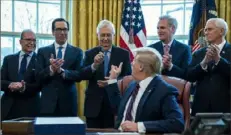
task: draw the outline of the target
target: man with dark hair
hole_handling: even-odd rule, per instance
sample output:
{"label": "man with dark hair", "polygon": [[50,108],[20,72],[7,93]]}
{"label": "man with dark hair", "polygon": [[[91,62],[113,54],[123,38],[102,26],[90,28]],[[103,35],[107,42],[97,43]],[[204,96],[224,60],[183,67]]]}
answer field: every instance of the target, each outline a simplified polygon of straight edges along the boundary
{"label": "man with dark hair", "polygon": [[176,33],[177,27],[177,20],[174,18],[170,16],[166,15],[159,17],[159,21],[157,27],[158,34],[159,38],[160,41],[156,43],[149,46],[150,47],[157,49],[163,57],[163,67],[162,74],[165,75],[179,77],[178,74],[184,72],[184,71],[188,66],[190,63],[192,58],[190,48],[189,46],[182,43],[174,39],[174,34]]}
{"label": "man with dark hair", "polygon": [[42,116],[77,116],[77,91],[75,83],[77,81],[81,81],[85,77],[92,74],[81,75],[81,73],[92,72],[91,66],[86,67],[82,72],[83,51],[79,48],[75,47],[71,45],[67,42],[69,29],[69,23],[65,19],[61,18],[56,18],[52,23],[52,33],[55,38],[55,42],[48,46],[38,49],[38,59],[43,69],[40,73],[40,78],[43,82],[43,86],[41,100],[41,112],[40,110]]}
{"label": "man with dark hair", "polygon": [[41,89],[39,81],[37,78],[38,73],[40,70],[39,65],[37,61],[36,54],[34,51],[36,43],[36,36],[32,30],[27,29],[22,31],[20,41],[21,47],[22,49],[18,53],[9,55],[4,58],[3,63],[1,70],[1,89],[4,93],[1,99],[1,116],[2,120],[12,119],[20,117],[34,117],[38,116],[39,108],[39,99],[40,101],[39,92]]}

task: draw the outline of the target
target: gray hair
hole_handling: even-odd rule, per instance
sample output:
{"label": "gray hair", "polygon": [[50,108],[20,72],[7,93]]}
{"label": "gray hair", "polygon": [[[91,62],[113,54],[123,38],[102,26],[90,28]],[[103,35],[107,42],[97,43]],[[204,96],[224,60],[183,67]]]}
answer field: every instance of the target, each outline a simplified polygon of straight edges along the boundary
{"label": "gray hair", "polygon": [[211,18],[206,22],[214,21],[216,26],[217,27],[223,29],[224,29],[224,31],[222,35],[225,37],[228,31],[228,26],[226,22],[227,21],[223,21],[225,20],[221,18]]}
{"label": "gray hair", "polygon": [[106,27],[108,27],[112,29],[112,32],[114,36],[115,34],[115,29],[114,24],[110,21],[105,19],[105,20],[100,21],[97,27],[97,31],[96,31],[98,35],[99,33],[101,28]]}
{"label": "gray hair", "polygon": [[23,39],[25,33],[30,32],[34,34],[36,38],[36,36],[35,33],[30,29],[25,29],[21,32],[20,37],[20,39]]}
{"label": "gray hair", "polygon": [[156,49],[148,47],[141,47],[143,48],[138,48],[133,50],[133,52],[134,52],[136,56],[140,56],[136,59],[142,64],[143,64],[144,68],[144,73],[145,71],[148,75],[159,74],[160,74],[162,69],[162,57],[161,55]]}
{"label": "gray hair", "polygon": [[178,26],[178,23],[176,19],[168,15],[162,15],[164,16],[160,16],[159,19],[160,20],[164,20],[165,18],[168,22],[168,25],[171,26],[173,26],[175,29],[176,30]]}

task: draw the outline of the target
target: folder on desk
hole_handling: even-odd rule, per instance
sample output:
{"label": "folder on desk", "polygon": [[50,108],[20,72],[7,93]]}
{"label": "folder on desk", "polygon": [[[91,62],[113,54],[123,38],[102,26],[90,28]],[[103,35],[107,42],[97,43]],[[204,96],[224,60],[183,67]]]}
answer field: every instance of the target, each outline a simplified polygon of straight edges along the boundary
{"label": "folder on desk", "polygon": [[57,134],[74,135],[72,134],[81,135],[85,135],[86,126],[84,122],[78,117],[38,117],[35,119],[34,128],[34,134],[37,135],[50,135],[54,134],[59,135]]}

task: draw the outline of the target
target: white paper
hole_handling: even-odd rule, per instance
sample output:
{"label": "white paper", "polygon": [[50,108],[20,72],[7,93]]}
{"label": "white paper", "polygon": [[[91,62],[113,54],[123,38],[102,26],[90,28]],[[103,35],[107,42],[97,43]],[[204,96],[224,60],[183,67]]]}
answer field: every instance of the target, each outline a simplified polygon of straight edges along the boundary
{"label": "white paper", "polygon": [[47,124],[45,125],[50,124],[84,124],[84,122],[78,117],[37,117],[35,123],[37,125],[42,125]]}

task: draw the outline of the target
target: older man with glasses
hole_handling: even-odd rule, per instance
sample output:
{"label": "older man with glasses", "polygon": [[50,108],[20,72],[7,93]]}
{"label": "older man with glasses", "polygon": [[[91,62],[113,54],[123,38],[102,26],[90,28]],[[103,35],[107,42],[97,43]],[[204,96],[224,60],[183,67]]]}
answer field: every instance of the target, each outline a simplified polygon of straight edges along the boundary
{"label": "older man with glasses", "polygon": [[1,114],[2,120],[11,119],[21,117],[34,117],[38,116],[39,108],[39,91],[41,90],[40,86],[41,86],[39,81],[37,78],[38,71],[40,71],[40,67],[37,61],[36,54],[34,51],[36,46],[36,36],[32,30],[27,29],[22,31],[20,41],[21,47],[22,49],[18,53],[9,55],[4,58],[3,63],[1,70],[1,89],[4,93],[1,99],[2,105]]}

